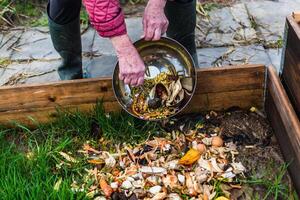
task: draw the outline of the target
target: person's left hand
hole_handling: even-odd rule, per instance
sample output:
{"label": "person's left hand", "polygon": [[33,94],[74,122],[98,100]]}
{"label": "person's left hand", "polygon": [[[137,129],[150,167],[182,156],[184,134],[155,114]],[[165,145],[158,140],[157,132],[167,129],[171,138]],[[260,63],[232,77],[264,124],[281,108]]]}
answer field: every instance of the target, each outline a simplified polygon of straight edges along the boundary
{"label": "person's left hand", "polygon": [[145,9],[145,11],[143,17],[143,28],[144,34],[143,32],[142,38],[143,38],[148,41],[151,40],[156,41],[154,40],[159,40],[162,34],[164,34],[167,30],[169,22],[164,13],[164,7],[166,3],[166,0],[149,0],[149,1]]}

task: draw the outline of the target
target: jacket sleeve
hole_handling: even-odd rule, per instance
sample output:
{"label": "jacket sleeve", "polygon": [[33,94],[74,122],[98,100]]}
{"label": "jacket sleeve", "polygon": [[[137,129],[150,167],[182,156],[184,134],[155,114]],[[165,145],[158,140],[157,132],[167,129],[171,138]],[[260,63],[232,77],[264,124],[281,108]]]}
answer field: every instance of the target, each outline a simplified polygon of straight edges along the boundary
{"label": "jacket sleeve", "polygon": [[111,37],[126,34],[126,27],[124,19],[124,15],[120,6],[119,0],[84,0],[84,2],[87,12],[88,12],[91,23],[96,30],[98,32],[100,36],[105,37]]}

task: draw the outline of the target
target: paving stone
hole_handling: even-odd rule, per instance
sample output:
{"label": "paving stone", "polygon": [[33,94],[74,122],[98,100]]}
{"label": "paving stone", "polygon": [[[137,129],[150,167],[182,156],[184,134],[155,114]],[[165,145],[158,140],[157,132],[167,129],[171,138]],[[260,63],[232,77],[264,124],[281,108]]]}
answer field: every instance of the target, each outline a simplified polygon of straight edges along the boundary
{"label": "paving stone", "polygon": [[233,45],[233,42],[235,33],[225,33],[227,34],[222,33],[218,33],[212,32],[213,33],[209,33],[206,38],[202,41],[200,42],[206,47],[219,47]]}
{"label": "paving stone", "polygon": [[5,59],[10,58],[11,55],[13,50],[11,47],[15,45],[12,44],[16,43],[21,36],[23,32],[24,31],[12,31],[10,32],[4,32],[0,34],[0,58]]}
{"label": "paving stone", "polygon": [[204,68],[214,66],[215,63],[214,62],[219,58],[226,52],[228,48],[226,47],[219,47],[215,48],[205,48],[197,49],[197,53],[199,64],[199,68]]}
{"label": "paving stone", "polygon": [[85,67],[86,65],[85,69],[87,77],[92,77],[90,78],[99,77],[111,77],[113,73],[114,68],[117,62],[117,57],[113,55],[102,55],[104,56],[97,57],[91,60],[86,62]]}
{"label": "paving stone", "polygon": [[286,16],[290,15],[294,11],[300,9],[300,1],[290,0],[264,1],[246,1],[245,3],[250,15],[254,18],[258,26],[258,30],[267,43],[271,43],[275,42],[282,37],[284,29],[285,22]]}
{"label": "paving stone", "polygon": [[252,45],[248,46],[230,47],[208,48],[198,49],[197,52],[198,57],[199,61],[199,68],[214,66],[221,66],[241,64],[259,64],[270,65],[271,63],[270,59],[268,55],[265,51],[263,47],[258,45]]}
{"label": "paving stone", "polygon": [[258,41],[256,31],[252,28],[245,5],[241,3],[242,4],[237,4],[232,7],[225,7],[220,9],[216,9],[210,12],[208,19],[198,17],[198,24],[197,28],[196,33],[197,38],[196,43],[198,47],[220,47],[238,45],[248,45],[256,43]]}
{"label": "paving stone", "polygon": [[49,34],[49,27],[47,26],[42,26],[38,27],[34,27],[33,29],[42,33],[46,33]]}
{"label": "paving stone", "polygon": [[[0,76],[0,85],[2,85],[6,83],[14,77],[20,77],[19,75],[25,72],[25,76],[21,76],[23,77],[18,81],[18,84],[25,83],[39,83],[55,81],[59,80],[58,75],[56,70],[58,65],[60,64],[60,60],[53,60],[51,61],[35,61],[28,63],[13,63],[9,65],[8,65],[6,69],[1,71]],[[38,76],[30,77],[33,75],[37,75]]]}
{"label": "paving stone", "polygon": [[30,29],[25,31],[17,45],[14,45],[15,50],[12,55],[11,59],[15,60],[19,60],[40,59],[46,59],[44,60],[56,59],[60,58],[58,54],[55,50],[52,44],[52,42],[49,34],[41,32],[35,29]]}
{"label": "paving stone", "polygon": [[24,84],[28,84],[41,83],[47,83],[60,81],[60,78],[57,72],[58,71],[54,71],[52,72],[38,76],[27,78],[29,79],[25,80]]}
{"label": "paving stone", "polygon": [[258,39],[255,29],[251,28],[243,28],[245,29],[241,29],[237,30],[234,36],[234,43],[237,44],[243,44],[247,45],[255,43],[259,40]]}
{"label": "paving stone", "polygon": [[138,18],[131,18],[125,19],[126,24],[128,33],[133,42],[134,42],[140,39],[142,35],[143,31],[142,18],[140,17]]}
{"label": "paving stone", "polygon": [[266,50],[271,61],[272,66],[274,66],[277,72],[280,73],[281,71],[281,67],[282,53],[282,49],[268,49]]}
{"label": "paving stone", "polygon": [[[104,55],[115,55],[115,51],[109,39],[100,37],[98,34],[96,34],[93,46],[93,51]],[[142,34],[142,18],[129,18],[125,20],[127,27],[127,31],[129,35],[133,42],[139,39],[141,39],[140,38]]]}
{"label": "paving stone", "polygon": [[229,55],[227,61],[224,63],[227,64],[252,64],[263,64],[267,66],[268,66],[272,63],[271,62],[268,55],[262,45],[251,45],[249,46],[242,46],[238,47]]}
{"label": "paving stone", "polygon": [[239,3],[231,6],[230,9],[232,15],[235,21],[239,23],[241,25],[247,28],[251,28],[251,22],[249,18],[248,12],[244,3]]}
{"label": "paving stone", "polygon": [[92,53],[93,49],[93,45],[94,39],[96,35],[96,31],[92,28],[90,28],[81,36],[82,44],[82,51],[83,55],[88,55]]}
{"label": "paving stone", "polygon": [[224,7],[224,8],[212,10],[209,14],[210,18],[210,23],[211,23],[213,28],[218,30],[221,33],[232,33],[232,31],[236,30],[242,26],[235,20],[233,15],[232,15],[230,7]]}

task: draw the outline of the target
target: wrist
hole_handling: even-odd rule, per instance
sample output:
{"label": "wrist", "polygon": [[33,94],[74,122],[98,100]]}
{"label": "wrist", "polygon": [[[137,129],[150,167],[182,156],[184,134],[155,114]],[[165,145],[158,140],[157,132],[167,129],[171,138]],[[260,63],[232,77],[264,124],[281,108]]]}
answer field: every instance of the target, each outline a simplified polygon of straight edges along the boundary
{"label": "wrist", "polygon": [[131,40],[127,34],[122,35],[113,37],[110,38],[110,39],[117,53],[118,54],[119,54],[125,50],[129,48],[133,45]]}
{"label": "wrist", "polygon": [[156,8],[157,9],[164,9],[164,8],[166,4],[166,1],[168,0],[149,0],[147,6],[152,6]]}

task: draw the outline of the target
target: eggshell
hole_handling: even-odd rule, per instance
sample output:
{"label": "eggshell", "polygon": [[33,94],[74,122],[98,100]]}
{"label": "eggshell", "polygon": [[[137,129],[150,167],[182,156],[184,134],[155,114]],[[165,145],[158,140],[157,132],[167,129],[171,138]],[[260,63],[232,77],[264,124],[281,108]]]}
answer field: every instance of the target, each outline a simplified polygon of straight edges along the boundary
{"label": "eggshell", "polygon": [[213,138],[212,136],[212,146],[215,147],[219,147],[223,146],[223,142],[224,143],[222,138],[218,136],[214,136]]}

